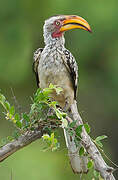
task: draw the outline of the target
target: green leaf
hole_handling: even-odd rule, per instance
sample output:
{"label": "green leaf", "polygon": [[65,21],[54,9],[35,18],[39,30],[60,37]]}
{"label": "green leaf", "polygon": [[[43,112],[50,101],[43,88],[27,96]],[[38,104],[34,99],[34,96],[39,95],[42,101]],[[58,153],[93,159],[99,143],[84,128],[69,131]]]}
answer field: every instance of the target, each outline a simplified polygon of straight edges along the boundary
{"label": "green leaf", "polygon": [[84,155],[84,147],[81,147],[79,151],[79,155],[81,156]]}
{"label": "green leaf", "polygon": [[49,134],[50,136],[52,132],[52,129],[50,127],[46,126],[42,129]]}
{"label": "green leaf", "polygon": [[63,91],[64,90],[60,87],[55,86],[57,85],[50,84],[49,87],[50,90],[55,90],[57,94],[61,94],[59,93]]}
{"label": "green leaf", "polygon": [[94,140],[96,141],[100,141],[104,139],[109,138],[105,135],[101,135],[103,136],[99,136]]}
{"label": "green leaf", "polygon": [[47,134],[43,134],[42,138],[44,139],[42,140],[48,140],[50,136]]}
{"label": "green leaf", "polygon": [[68,130],[68,128],[66,128],[70,136],[73,136],[74,134],[75,133],[71,130]]}
{"label": "green leaf", "polygon": [[56,150],[59,146],[59,144],[56,138],[55,137],[54,132],[52,132],[50,136],[48,134],[44,134],[42,137],[44,141],[45,141],[47,145],[45,151],[47,149],[51,149],[52,151]]}
{"label": "green leaf", "polygon": [[51,101],[50,104],[50,106],[55,106],[59,103],[55,101]]}
{"label": "green leaf", "polygon": [[12,105],[9,111],[10,114],[13,115],[14,115],[15,111],[14,105],[13,107]]}
{"label": "green leaf", "polygon": [[57,95],[61,94],[59,93],[63,91],[62,88],[58,87],[56,88],[55,88]]}
{"label": "green leaf", "polygon": [[89,134],[90,132],[90,127],[87,122],[85,125],[84,123],[84,127],[87,133]]}
{"label": "green leaf", "polygon": [[13,132],[13,137],[16,139],[18,139],[19,135],[20,137],[20,132],[19,134],[18,130],[16,130]]}
{"label": "green leaf", "polygon": [[103,143],[102,145],[101,140],[106,139],[108,137],[105,135],[101,135],[103,136],[99,136],[94,140],[96,144],[96,145],[102,148],[103,147]]}
{"label": "green leaf", "polygon": [[54,91],[52,89],[46,88],[43,90],[43,94],[46,98],[47,97]]}
{"label": "green leaf", "polygon": [[20,120],[20,116],[17,112],[14,117],[16,121],[19,121]]}
{"label": "green leaf", "polygon": [[21,129],[22,127],[22,122],[20,121],[16,121],[16,126]]}
{"label": "green leaf", "polygon": [[66,118],[67,114],[67,113],[62,112],[61,114],[63,118]]}
{"label": "green leaf", "polygon": [[4,104],[8,112],[10,110],[10,106],[9,102],[5,101],[7,102],[4,102]]}
{"label": "green leaf", "polygon": [[93,173],[96,179],[97,178],[99,177],[99,172],[95,170],[94,169]]}
{"label": "green leaf", "polygon": [[75,126],[77,122],[78,121],[74,121],[70,123],[69,126],[71,128],[75,127]]}
{"label": "green leaf", "polygon": [[23,119],[28,122],[30,121],[30,120],[29,116],[25,113],[23,113]]}
{"label": "green leaf", "polygon": [[48,97],[47,94],[48,89],[47,92],[45,88],[43,91],[39,88],[35,94],[34,97],[34,102],[36,103],[43,102],[48,101],[46,100],[50,97]]}
{"label": "green leaf", "polygon": [[81,137],[82,129],[83,125],[79,125],[75,130],[77,136]]}
{"label": "green leaf", "polygon": [[99,141],[95,141],[96,145],[102,148],[103,146],[103,144]]}
{"label": "green leaf", "polygon": [[52,141],[54,138],[54,133],[55,132],[51,133],[51,137],[50,137]]}
{"label": "green leaf", "polygon": [[4,95],[0,94],[0,100],[3,104],[4,103],[6,99]]}
{"label": "green leaf", "polygon": [[91,169],[93,166],[93,162],[91,161],[89,161],[87,165],[88,169]]}
{"label": "green leaf", "polygon": [[9,136],[7,137],[8,141],[12,141],[14,138],[11,136]]}
{"label": "green leaf", "polygon": [[54,89],[55,88],[55,84],[54,86],[51,82],[49,86],[50,89]]}
{"label": "green leaf", "polygon": [[31,105],[31,112],[35,110],[36,106],[36,103],[35,103]]}
{"label": "green leaf", "polygon": [[76,137],[75,136],[74,141],[76,145],[76,146],[80,146],[80,141],[81,141],[79,137]]}
{"label": "green leaf", "polygon": [[1,146],[5,145],[7,142],[7,138],[2,138],[1,141]]}

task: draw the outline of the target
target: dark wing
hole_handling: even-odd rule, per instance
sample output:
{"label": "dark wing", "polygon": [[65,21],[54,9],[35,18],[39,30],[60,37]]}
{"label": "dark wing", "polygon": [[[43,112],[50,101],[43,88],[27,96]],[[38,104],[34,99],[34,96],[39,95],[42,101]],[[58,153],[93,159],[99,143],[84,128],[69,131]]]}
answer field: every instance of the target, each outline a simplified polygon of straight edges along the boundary
{"label": "dark wing", "polygon": [[43,50],[43,48],[38,48],[34,53],[33,60],[34,58],[33,66],[33,70],[35,73],[37,84],[38,88],[39,86],[39,80],[38,71],[38,67],[41,55],[41,54]]}
{"label": "dark wing", "polygon": [[78,78],[78,67],[75,59],[72,54],[71,54],[69,50],[65,49],[63,52],[66,58],[64,58],[64,61],[66,62],[64,62],[70,74],[72,81],[74,89],[74,97],[76,100],[77,96],[77,92]]}

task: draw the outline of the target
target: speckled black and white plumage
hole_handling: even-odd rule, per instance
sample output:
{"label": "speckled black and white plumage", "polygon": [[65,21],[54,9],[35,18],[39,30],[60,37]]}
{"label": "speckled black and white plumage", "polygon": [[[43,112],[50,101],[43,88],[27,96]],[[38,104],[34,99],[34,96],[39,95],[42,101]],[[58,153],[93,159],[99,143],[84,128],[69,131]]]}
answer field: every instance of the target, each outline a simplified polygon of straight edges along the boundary
{"label": "speckled black and white plumage", "polygon": [[53,17],[45,21],[44,28],[44,37],[45,45],[44,49],[40,48],[35,51],[34,56],[34,70],[36,74],[37,83],[39,87],[44,88],[48,87],[50,83],[51,83],[60,87],[64,89],[62,94],[57,96],[55,93],[53,98],[57,101],[58,101],[61,107],[64,108],[66,102],[67,104],[68,102],[67,109],[72,104],[74,99],[76,99],[77,92],[78,74],[78,67],[75,59],[68,49],[66,49],[64,45],[65,44],[65,40],[63,34],[61,37],[57,38],[52,38],[51,34],[53,31],[53,24],[52,22],[58,17]]}
{"label": "speckled black and white plumage", "polygon": [[34,58],[33,66],[33,70],[35,73],[36,78],[37,86],[39,86],[39,82],[38,71],[38,67],[41,54],[43,50],[43,48],[38,48],[34,53],[33,60]]}
{"label": "speckled black and white plumage", "polygon": [[[77,95],[77,91],[78,75],[78,67],[74,57],[73,56],[70,52],[70,51],[65,48],[64,49],[60,48],[58,49],[57,50],[57,51],[62,57],[63,62],[67,69],[70,74],[71,79],[73,83],[74,93],[74,97],[76,100]],[[35,51],[34,55],[34,59],[33,68],[36,75],[37,84],[39,87],[39,83],[38,70],[37,72],[38,68],[38,67],[42,51],[43,51],[43,48],[39,48]]]}
{"label": "speckled black and white plumage", "polygon": [[78,67],[75,59],[72,54],[71,54],[69,50],[66,49],[63,51],[66,57],[65,59],[67,66],[67,67],[69,70],[71,78],[73,83],[74,93],[74,97],[76,100],[77,96],[77,92],[78,78]]}

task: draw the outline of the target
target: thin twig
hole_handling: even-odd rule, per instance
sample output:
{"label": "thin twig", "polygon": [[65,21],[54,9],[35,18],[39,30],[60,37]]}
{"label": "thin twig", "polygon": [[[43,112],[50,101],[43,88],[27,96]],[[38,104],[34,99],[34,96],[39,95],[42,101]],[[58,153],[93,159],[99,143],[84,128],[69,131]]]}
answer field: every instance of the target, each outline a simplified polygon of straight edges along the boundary
{"label": "thin twig", "polygon": [[22,109],[21,104],[20,106],[17,100],[12,87],[11,86],[11,91],[13,98],[13,99],[18,110],[20,112]]}

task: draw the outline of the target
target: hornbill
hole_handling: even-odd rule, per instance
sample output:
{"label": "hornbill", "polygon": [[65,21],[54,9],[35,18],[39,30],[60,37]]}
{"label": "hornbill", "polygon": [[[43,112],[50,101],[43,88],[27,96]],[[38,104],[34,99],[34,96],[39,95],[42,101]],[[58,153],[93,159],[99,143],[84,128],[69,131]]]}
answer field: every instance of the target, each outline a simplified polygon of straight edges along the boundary
{"label": "hornbill", "polygon": [[[43,89],[49,87],[50,83],[57,86],[62,88],[63,90],[58,96],[55,91],[51,95],[54,100],[58,102],[61,108],[67,111],[71,111],[71,106],[74,102],[74,99],[75,101],[77,96],[78,74],[78,67],[75,59],[69,50],[66,49],[64,45],[65,44],[64,33],[65,31],[77,28],[78,29],[82,29],[91,32],[91,29],[89,25],[86,20],[79,16],[73,15],[59,15],[51,17],[45,21],[43,29],[44,33],[43,33],[45,45],[45,46],[46,47],[37,49],[35,53],[34,54],[34,61],[33,66],[35,73],[38,86],[39,87]],[[78,152],[79,148],[80,147],[76,147],[73,136],[72,138],[64,128],[64,133],[69,156],[70,162],[72,168],[75,173],[82,173],[80,172],[86,173],[87,171],[87,161],[86,157],[80,157]]]}

